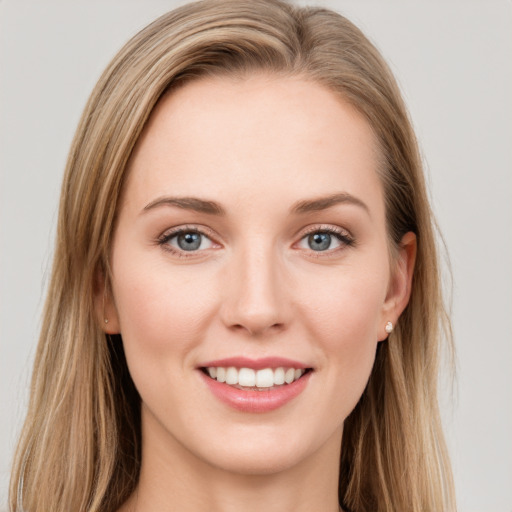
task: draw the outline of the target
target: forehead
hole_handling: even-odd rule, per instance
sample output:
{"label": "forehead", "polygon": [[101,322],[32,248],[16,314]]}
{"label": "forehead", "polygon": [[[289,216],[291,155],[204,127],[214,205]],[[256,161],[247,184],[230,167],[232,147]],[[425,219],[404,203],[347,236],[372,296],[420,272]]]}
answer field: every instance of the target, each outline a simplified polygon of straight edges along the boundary
{"label": "forehead", "polygon": [[157,195],[214,195],[220,200],[237,198],[252,199],[277,196],[282,204],[296,201],[298,196],[326,195],[341,191],[357,195],[367,195],[368,190],[381,194],[377,171],[377,145],[371,128],[365,119],[343,99],[322,85],[300,78],[256,75],[241,79],[223,77],[202,79],[188,84],[163,97],[157,105],[135,148],[129,164],[129,174],[126,193],[136,196],[138,202],[149,202]]}

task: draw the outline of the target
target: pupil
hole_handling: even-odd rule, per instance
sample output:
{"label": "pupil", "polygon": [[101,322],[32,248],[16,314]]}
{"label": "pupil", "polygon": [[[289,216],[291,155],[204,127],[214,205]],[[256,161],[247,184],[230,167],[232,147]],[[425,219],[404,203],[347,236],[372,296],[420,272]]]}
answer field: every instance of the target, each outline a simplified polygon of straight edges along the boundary
{"label": "pupil", "polygon": [[198,233],[186,233],[178,236],[177,242],[179,246],[182,250],[189,251],[195,250],[199,248],[201,244],[201,235]]}
{"label": "pupil", "polygon": [[316,251],[320,251],[328,249],[331,243],[331,235],[327,233],[316,233],[308,236],[308,243],[311,249]]}

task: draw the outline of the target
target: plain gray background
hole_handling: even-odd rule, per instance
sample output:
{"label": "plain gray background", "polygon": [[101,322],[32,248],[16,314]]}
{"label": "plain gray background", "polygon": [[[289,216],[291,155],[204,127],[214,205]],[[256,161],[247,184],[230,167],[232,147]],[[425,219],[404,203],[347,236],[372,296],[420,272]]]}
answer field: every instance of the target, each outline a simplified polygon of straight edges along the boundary
{"label": "plain gray background", "polygon": [[[453,316],[458,355],[458,374],[454,401],[445,379],[442,397],[444,420],[453,461],[460,512],[512,512],[512,321],[512,2],[508,0],[342,0],[320,2],[347,15],[374,41],[390,63],[402,87],[424,154],[432,200],[449,252],[453,269]],[[0,411],[0,509],[6,501],[9,466],[16,436],[25,411],[30,373],[52,253],[60,183],[70,142],[87,96],[108,61],[129,37],[158,15],[183,2],[156,0],[49,1],[41,0],[0,0]]]}

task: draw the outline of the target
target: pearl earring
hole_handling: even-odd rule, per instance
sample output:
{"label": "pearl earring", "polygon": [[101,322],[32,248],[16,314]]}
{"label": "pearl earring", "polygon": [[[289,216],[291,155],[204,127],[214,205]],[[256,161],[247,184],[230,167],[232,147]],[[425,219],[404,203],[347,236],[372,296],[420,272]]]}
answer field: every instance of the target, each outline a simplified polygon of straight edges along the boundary
{"label": "pearl earring", "polygon": [[107,324],[108,324],[109,320],[106,318],[104,318],[104,323]]}
{"label": "pearl earring", "polygon": [[390,334],[393,330],[393,325],[391,321],[388,321],[386,324],[385,329],[386,333]]}

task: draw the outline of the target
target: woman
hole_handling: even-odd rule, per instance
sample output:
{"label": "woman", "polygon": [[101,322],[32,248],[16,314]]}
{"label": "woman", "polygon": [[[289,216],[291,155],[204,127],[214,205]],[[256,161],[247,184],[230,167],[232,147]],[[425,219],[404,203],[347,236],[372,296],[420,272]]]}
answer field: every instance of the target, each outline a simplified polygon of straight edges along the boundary
{"label": "woman", "polygon": [[62,191],[55,260],[34,372],[30,406],[13,473],[11,491],[11,510],[43,511],[96,510],[320,510],[373,511],[454,510],[451,475],[439,419],[436,391],[437,361],[442,331],[450,334],[441,295],[433,226],[414,135],[396,84],[378,52],[351,22],[328,10],[294,7],[278,1],[222,1],[192,3],[160,18],[129,41],[103,74],[87,105],[72,146]]}

